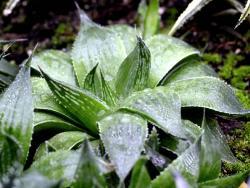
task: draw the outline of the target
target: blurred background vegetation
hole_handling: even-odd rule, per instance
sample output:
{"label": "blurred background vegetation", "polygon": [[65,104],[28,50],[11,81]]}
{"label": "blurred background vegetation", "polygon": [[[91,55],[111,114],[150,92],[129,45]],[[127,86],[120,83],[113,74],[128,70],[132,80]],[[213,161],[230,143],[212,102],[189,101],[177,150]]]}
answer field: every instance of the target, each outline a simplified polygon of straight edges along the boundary
{"label": "blurred background vegetation", "polygon": [[[249,19],[244,22],[240,27],[234,30],[234,28],[240,15],[235,9],[230,1],[222,0],[210,3],[180,30],[175,35],[202,51],[204,55],[203,60],[214,68],[221,77],[237,89],[237,95],[246,108],[250,108],[250,38]],[[77,33],[79,25],[79,20],[74,2],[73,0],[20,0],[20,1],[9,16],[3,16],[2,12],[6,6],[7,0],[1,0],[0,5],[0,39],[9,40],[23,38],[28,40],[24,42],[13,45],[9,51],[10,55],[6,58],[13,60],[20,64],[27,56],[29,51],[39,42],[39,47],[38,51],[49,48],[69,50]],[[114,24],[119,23],[129,24],[136,27],[138,19],[136,14],[140,0],[75,0],[88,14],[94,21],[102,25]],[[224,164],[223,173],[230,174],[250,168],[250,117],[236,120],[225,119],[218,117],[219,122],[227,136],[230,145],[234,153],[240,162],[233,164]],[[190,0],[160,0],[161,28],[162,33],[166,33],[170,27],[175,21],[180,14],[187,6]],[[245,4],[245,0],[241,0],[240,3]]]}

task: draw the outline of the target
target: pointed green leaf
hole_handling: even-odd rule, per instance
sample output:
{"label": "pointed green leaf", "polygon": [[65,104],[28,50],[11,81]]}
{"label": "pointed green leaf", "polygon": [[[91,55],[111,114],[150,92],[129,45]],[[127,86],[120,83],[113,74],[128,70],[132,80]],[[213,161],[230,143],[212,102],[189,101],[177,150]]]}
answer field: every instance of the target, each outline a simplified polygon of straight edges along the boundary
{"label": "pointed green leaf", "polygon": [[180,155],[189,147],[191,143],[193,143],[201,136],[202,130],[199,126],[188,120],[182,120],[182,123],[183,127],[187,132],[187,140],[177,139],[177,138],[170,135],[164,136],[160,141],[162,149],[163,148],[176,154],[176,155]]}
{"label": "pointed green leaf", "polygon": [[36,161],[43,157],[48,155],[51,150],[54,152],[55,151],[54,148],[50,148],[47,143],[46,140],[44,143],[40,144],[35,153],[33,160]]}
{"label": "pointed green leaf", "polygon": [[[30,78],[30,68],[28,64],[30,61],[31,56],[20,70],[17,76],[14,81],[4,93],[0,97],[0,141],[1,139],[0,148],[0,173],[1,173],[7,170],[7,167],[11,166],[16,160],[23,164],[25,163],[28,153],[32,136],[33,130],[32,120],[33,118],[33,113],[32,96]],[[12,142],[13,144],[13,148],[18,148],[21,150],[18,157],[15,155],[17,151],[12,154]],[[5,157],[10,155],[13,160],[5,159]]]}
{"label": "pointed green leaf", "polygon": [[131,178],[129,188],[148,188],[152,187],[150,185],[151,180],[149,175],[145,166],[146,159],[143,158],[138,160],[133,169]]}
{"label": "pointed green leaf", "polygon": [[83,123],[83,128],[87,128],[92,134],[96,135],[97,133],[97,127],[96,122],[98,118],[98,116],[102,115],[106,112],[108,111],[109,107],[102,101],[92,94],[85,90],[82,90],[63,83],[52,79],[44,72],[42,73],[48,85],[59,102],[60,105],[62,106],[72,115],[79,121]]}
{"label": "pointed green leaf", "polygon": [[190,19],[199,11],[205,6],[213,0],[192,0],[191,2],[182,14],[180,15],[175,23],[171,29],[168,34],[171,35],[172,35],[180,28]]}
{"label": "pointed green leaf", "polygon": [[171,69],[175,66],[183,59],[191,55],[198,54],[199,54],[199,51],[190,46],[186,43],[178,39],[171,37],[163,35],[157,35],[152,37],[145,41],[146,45],[149,49],[151,54],[151,63],[150,82],[150,86],[155,87]]}
{"label": "pointed green leaf", "polygon": [[98,76],[97,71],[98,63],[87,75],[84,82],[84,89],[85,89],[91,92],[95,95],[99,97],[100,98],[102,98],[102,90],[100,80]]}
{"label": "pointed green leaf", "polygon": [[160,175],[161,177],[158,176],[157,178],[152,181],[151,182],[151,187],[154,188],[160,188],[158,187],[165,188],[176,188],[174,179],[169,171],[164,171],[164,177]]}
{"label": "pointed green leaf", "polygon": [[81,131],[80,126],[81,125],[75,124],[73,123],[49,113],[43,112],[35,112],[34,114],[34,118],[33,122],[34,126],[34,131],[35,133],[49,131],[50,133],[53,132],[58,133],[66,131]]}
{"label": "pointed green leaf", "polygon": [[165,93],[164,88],[159,87],[154,89],[147,89],[136,93],[131,96],[124,101],[121,105],[121,109],[127,110],[141,115],[148,119],[151,122],[167,133],[171,134],[178,137],[185,138],[187,135],[185,130],[182,125],[181,118],[181,104],[178,96],[174,93]]}
{"label": "pointed green leaf", "polygon": [[[197,177],[197,176],[199,172],[199,160],[200,142],[200,138],[198,141],[193,144],[175,160],[163,171],[161,172],[159,176],[155,178],[152,182],[152,186],[153,188],[162,187],[159,185],[161,185],[165,188],[169,188],[169,186],[168,186],[171,182],[170,174],[174,171],[178,171],[188,182],[193,182],[195,177]],[[170,180],[169,184],[166,184],[167,180]]]}
{"label": "pointed green leaf", "polygon": [[161,144],[161,148],[166,149],[168,151],[170,151],[179,156],[180,155],[187,149],[190,145],[189,141],[188,141],[181,139],[177,139],[176,137],[169,135],[167,135],[160,139]]}
{"label": "pointed green leaf", "polygon": [[117,95],[116,94],[109,85],[106,81],[101,71],[101,76],[102,92],[102,98],[107,104],[111,106],[115,105],[118,99]]}
{"label": "pointed green leaf", "polygon": [[199,185],[200,188],[215,188],[213,187],[220,188],[236,188],[240,186],[242,182],[244,182],[246,179],[250,174],[250,170],[246,171],[245,172],[230,176],[216,179],[201,183]]}
{"label": "pointed green leaf", "polygon": [[145,39],[150,37],[157,33],[158,30],[160,25],[160,16],[158,12],[159,10],[159,0],[150,0],[150,3],[147,9],[145,17],[144,24],[143,36]]}
{"label": "pointed green leaf", "polygon": [[108,116],[103,119],[99,122],[100,135],[103,143],[104,143],[105,149],[109,156],[111,161],[115,165],[116,171],[121,180],[124,180],[130,170],[138,159],[143,148],[144,143],[147,136],[147,123],[142,119],[134,115],[127,114],[123,113],[116,113]]}
{"label": "pointed green leaf", "polygon": [[160,144],[159,135],[156,128],[154,126],[150,133],[147,139],[146,144],[154,150],[158,151],[159,149]]}
{"label": "pointed green leaf", "polygon": [[148,81],[150,69],[150,53],[148,49],[142,40],[138,36],[137,39],[137,44],[133,51],[131,52],[123,62],[119,68],[116,78],[115,87],[116,85],[116,90],[117,94],[122,96],[125,97],[127,96],[131,93],[135,91],[139,91],[143,89],[148,85]]}
{"label": "pointed green leaf", "polygon": [[61,150],[54,152],[50,152],[49,154],[42,157],[35,161],[29,169],[29,171],[37,171],[50,179],[59,180],[64,180],[63,183],[64,187],[66,187],[70,185],[73,180],[74,174],[76,170],[78,161],[80,156],[78,152],[74,151],[66,151]]}
{"label": "pointed green leaf", "polygon": [[55,50],[46,50],[34,56],[32,60],[31,65],[35,70],[39,71],[39,67],[43,70],[49,75],[53,78],[70,84],[72,85],[76,85],[76,79],[73,68],[71,59],[69,55],[68,54],[61,51]]}
{"label": "pointed green leaf", "polygon": [[250,13],[250,0],[247,0],[246,4],[242,13],[238,22],[236,26],[237,27],[245,20]]}
{"label": "pointed green leaf", "polygon": [[107,103],[107,104],[111,106],[115,104],[117,100],[117,97],[115,93],[106,81],[103,75],[103,74],[101,70],[99,75],[97,71],[97,66],[99,65],[96,65],[88,74],[86,77],[84,85],[84,89],[85,89],[91,92]]}
{"label": "pointed green leaf", "polygon": [[189,141],[191,141],[193,143],[195,141],[201,136],[202,130],[199,126],[188,120],[182,120],[183,126],[186,131],[187,131],[189,136],[188,137]]}
{"label": "pointed green leaf", "polygon": [[220,150],[218,150],[217,145],[220,143],[216,142],[219,140],[213,135],[212,129],[214,128],[209,128],[215,125],[213,124],[208,124],[205,114],[205,109],[204,111],[203,119],[202,126],[202,127],[204,131],[202,135],[201,143],[201,147],[199,163],[199,171],[198,182],[202,182],[214,179],[218,177],[220,173],[221,167],[221,157]]}
{"label": "pointed green leaf", "polygon": [[78,145],[84,141],[82,140],[88,139],[91,137],[82,132],[76,131],[69,131],[67,132],[63,132],[56,135],[52,137],[52,138],[47,141],[47,144],[52,147],[56,150],[70,150]]}
{"label": "pointed green leaf", "polygon": [[7,135],[5,135],[0,132],[0,171],[0,177],[1,177],[9,171],[10,167],[12,167],[16,162],[17,161],[21,159],[17,156],[21,156],[23,155],[22,150],[22,148],[20,144],[14,137]]}
{"label": "pointed green leaf", "polygon": [[152,163],[159,171],[164,169],[167,165],[169,161],[164,156],[159,153],[160,145],[161,144],[160,142],[159,135],[155,127],[154,126],[146,141],[145,146],[145,152],[147,156]]}
{"label": "pointed green leaf", "polygon": [[79,85],[82,87],[84,86],[84,81],[87,74],[96,64],[99,64],[100,68],[104,73],[105,80],[109,81],[113,80],[117,72],[118,68],[127,55],[125,47],[122,39],[118,35],[115,31],[109,28],[102,27],[98,25],[93,23],[81,10],[80,15],[82,21],[79,33],[74,43],[72,53],[71,55],[73,62],[74,69],[76,74]]}
{"label": "pointed green leaf", "polygon": [[208,136],[210,140],[214,145],[215,147],[212,149],[214,150],[216,149],[218,153],[219,153],[222,160],[229,162],[237,162],[237,160],[234,156],[229,147],[227,143],[226,137],[225,136],[221,130],[218,124],[215,120],[209,120],[208,122],[207,120],[207,125],[205,130],[209,136]]}
{"label": "pointed green leaf", "polygon": [[196,77],[198,78],[193,78],[185,80],[181,80],[173,83],[166,86],[166,92],[176,92],[179,96],[181,100],[182,107],[201,107],[209,109],[226,114],[240,115],[249,114],[250,112],[249,110],[244,110],[241,105],[239,101],[238,101],[232,88],[223,81],[217,78],[211,77]]}
{"label": "pointed green leaf", "polygon": [[41,78],[33,77],[31,79],[32,85],[32,89],[33,103],[36,110],[46,111],[50,113],[53,113],[64,118],[73,122],[75,122],[74,117],[70,114],[56,101],[56,97],[53,94],[53,93],[48,86],[48,85],[45,80],[46,79]]}
{"label": "pointed green leaf", "polygon": [[180,80],[183,80],[192,78],[196,77],[207,76],[218,77],[216,73],[211,67],[206,64],[199,61],[193,56],[190,57],[185,59],[180,62],[180,64],[173,68],[164,78],[161,82],[161,85],[166,85],[166,84]]}
{"label": "pointed green leaf", "polygon": [[72,185],[72,188],[91,188],[89,187],[102,188],[107,187],[104,177],[102,176],[98,166],[97,164],[98,162],[96,156],[95,156],[93,151],[87,140],[85,140],[83,144],[80,160],[79,160],[78,164],[74,178],[74,181]]}

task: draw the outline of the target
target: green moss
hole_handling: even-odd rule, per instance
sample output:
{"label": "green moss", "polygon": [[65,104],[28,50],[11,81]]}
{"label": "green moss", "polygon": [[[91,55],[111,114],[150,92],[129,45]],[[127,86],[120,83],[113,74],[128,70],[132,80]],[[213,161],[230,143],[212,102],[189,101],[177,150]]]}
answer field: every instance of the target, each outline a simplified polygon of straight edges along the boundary
{"label": "green moss", "polygon": [[248,84],[245,80],[250,78],[250,66],[246,65],[244,66],[240,66],[240,67],[233,70],[233,78],[231,80],[231,84],[235,87],[241,89],[245,89],[248,85]]}
{"label": "green moss", "polygon": [[72,29],[72,26],[68,23],[62,23],[60,24],[59,24],[55,31],[55,33],[53,37],[52,38],[52,42],[51,42],[54,48],[60,47],[64,45],[70,44],[74,41],[75,35],[72,33],[74,33]]}
{"label": "green moss", "polygon": [[240,55],[235,54],[231,52],[224,57],[223,58],[220,54],[214,53],[205,53],[203,56],[204,61],[207,63],[211,64],[217,68],[219,76],[223,79],[227,80],[230,84],[236,88],[241,89],[245,89],[248,85],[247,81],[250,77],[250,67],[249,65],[245,65],[239,66],[239,62],[243,61],[244,57]]}
{"label": "green moss", "polygon": [[237,55],[233,53],[228,53],[230,54],[227,54],[225,59],[224,60],[224,65],[218,69],[221,69],[219,70],[219,74],[223,79],[227,79],[227,80],[232,78],[233,76],[233,71],[235,67],[237,64],[237,62],[244,60],[244,57],[240,55]]}
{"label": "green moss", "polygon": [[233,151],[239,162],[233,163],[224,163],[223,173],[228,175],[229,174],[233,174],[245,171],[246,170],[250,169],[250,159],[249,155],[250,151],[250,121],[246,123],[245,123],[243,127],[243,129],[236,129],[234,132],[233,136],[230,138],[229,143],[229,144]]}
{"label": "green moss", "polygon": [[241,103],[242,103],[243,107],[247,109],[250,109],[250,95],[247,91],[241,90],[236,90],[236,95]]}
{"label": "green moss", "polygon": [[211,63],[212,64],[221,64],[222,62],[222,56],[220,54],[216,53],[204,53],[203,55],[203,59],[207,62]]}

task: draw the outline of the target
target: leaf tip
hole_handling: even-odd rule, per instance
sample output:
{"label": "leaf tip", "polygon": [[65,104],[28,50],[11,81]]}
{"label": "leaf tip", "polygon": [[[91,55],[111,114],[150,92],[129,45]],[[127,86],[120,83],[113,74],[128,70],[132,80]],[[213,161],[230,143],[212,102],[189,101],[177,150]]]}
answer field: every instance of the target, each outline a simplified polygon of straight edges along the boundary
{"label": "leaf tip", "polygon": [[93,23],[92,21],[88,16],[84,10],[80,8],[79,4],[75,1],[74,2],[78,12],[78,14],[80,18],[81,23],[88,26],[94,25],[94,21]]}

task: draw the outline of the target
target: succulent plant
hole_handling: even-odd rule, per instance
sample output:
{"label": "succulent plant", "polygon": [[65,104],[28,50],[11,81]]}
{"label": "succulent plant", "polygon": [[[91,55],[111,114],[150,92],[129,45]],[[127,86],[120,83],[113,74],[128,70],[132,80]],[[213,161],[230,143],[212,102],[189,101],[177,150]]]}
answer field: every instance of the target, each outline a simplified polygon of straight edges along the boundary
{"label": "succulent plant", "polygon": [[[221,161],[235,162],[237,160],[233,155],[215,119],[215,115],[227,117],[243,116],[249,114],[249,110],[244,110],[236,97],[233,88],[218,78],[215,72],[207,65],[200,63],[200,52],[179,39],[159,34],[153,29],[144,29],[153,21],[149,19],[151,12],[147,13],[143,34],[138,30],[125,25],[118,25],[103,27],[93,22],[84,12],[79,9],[81,24],[80,30],[70,53],[54,50],[47,50],[31,57],[22,66],[15,79],[2,94],[0,100],[1,123],[0,132],[0,177],[2,177],[2,187],[8,184],[23,187],[28,186],[28,182],[33,180],[33,187],[38,187],[44,183],[43,187],[165,187],[183,187],[238,187],[248,175],[249,171],[229,177],[219,178],[221,167]],[[15,168],[19,169],[16,173],[12,172]]]}

